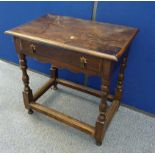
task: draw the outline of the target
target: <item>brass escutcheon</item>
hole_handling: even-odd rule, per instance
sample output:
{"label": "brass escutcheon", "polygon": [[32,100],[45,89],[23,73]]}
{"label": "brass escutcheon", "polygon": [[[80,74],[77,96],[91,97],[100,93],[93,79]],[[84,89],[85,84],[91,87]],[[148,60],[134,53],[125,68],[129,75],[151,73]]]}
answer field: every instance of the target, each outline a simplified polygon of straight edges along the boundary
{"label": "brass escutcheon", "polygon": [[36,46],[33,44],[30,45],[30,46],[32,50],[33,55],[36,51]]}
{"label": "brass escutcheon", "polygon": [[80,65],[82,69],[86,68],[87,63],[87,59],[86,58],[82,56],[81,58],[80,56]]}

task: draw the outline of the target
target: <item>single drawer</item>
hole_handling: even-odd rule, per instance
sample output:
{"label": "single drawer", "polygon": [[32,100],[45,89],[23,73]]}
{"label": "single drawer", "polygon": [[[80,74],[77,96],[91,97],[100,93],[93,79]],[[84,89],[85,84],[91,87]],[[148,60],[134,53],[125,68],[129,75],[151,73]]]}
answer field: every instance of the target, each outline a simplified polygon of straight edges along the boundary
{"label": "single drawer", "polygon": [[78,52],[65,49],[54,46],[51,46],[35,42],[23,40],[20,40],[21,48],[22,48],[21,52],[22,52],[25,54],[35,58],[39,60],[47,63],[51,63],[57,67],[69,69],[76,72],[84,72],[90,74],[99,74],[101,73],[102,63],[102,59],[89,55]]}

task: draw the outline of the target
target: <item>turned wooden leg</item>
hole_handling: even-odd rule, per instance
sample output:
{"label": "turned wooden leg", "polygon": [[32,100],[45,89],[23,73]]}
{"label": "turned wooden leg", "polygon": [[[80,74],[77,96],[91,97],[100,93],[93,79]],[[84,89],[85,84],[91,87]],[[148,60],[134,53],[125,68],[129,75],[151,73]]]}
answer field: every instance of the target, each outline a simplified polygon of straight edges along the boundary
{"label": "turned wooden leg", "polygon": [[53,89],[56,90],[57,90],[57,84],[56,80],[58,77],[58,71],[57,67],[53,66],[52,66],[50,70],[51,70],[51,78],[53,78],[55,82],[54,81]]}
{"label": "turned wooden leg", "polygon": [[101,91],[102,95],[101,102],[99,106],[99,111],[100,113],[98,117],[96,122],[95,135],[96,143],[97,145],[101,145],[102,143],[103,138],[104,134],[104,130],[106,118],[106,115],[105,115],[107,108],[107,98],[109,91],[109,81],[104,80],[103,85],[101,87]]}
{"label": "turned wooden leg", "polygon": [[122,94],[123,84],[124,78],[124,74],[126,66],[128,56],[127,58],[127,56],[123,58],[120,68],[120,73],[119,71],[117,86],[114,99],[117,100],[119,100],[119,104],[121,99]]}
{"label": "turned wooden leg", "polygon": [[27,67],[26,56],[23,54],[19,54],[19,59],[20,67],[22,71],[22,78],[24,86],[23,97],[25,108],[29,110],[28,113],[31,114],[34,112],[31,110],[29,105],[31,101],[32,102],[33,101],[33,97],[31,88],[29,86],[29,77],[27,73]]}
{"label": "turned wooden leg", "polygon": [[105,126],[106,121],[106,117],[107,105],[107,99],[109,92],[110,79],[111,71],[111,63],[106,62],[104,66],[104,68],[107,68],[105,69],[104,69],[102,81],[101,90],[101,101],[99,107],[99,115],[96,122],[95,133],[96,144],[99,145],[103,144],[102,143],[102,141],[104,136],[106,125]]}

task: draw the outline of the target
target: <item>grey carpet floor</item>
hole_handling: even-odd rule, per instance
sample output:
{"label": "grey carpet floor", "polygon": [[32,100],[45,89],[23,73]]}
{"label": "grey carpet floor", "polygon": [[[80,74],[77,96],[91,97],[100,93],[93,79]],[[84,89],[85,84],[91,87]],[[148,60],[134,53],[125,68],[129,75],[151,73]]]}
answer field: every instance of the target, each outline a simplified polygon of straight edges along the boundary
{"label": "grey carpet floor", "polygon": [[[21,71],[17,66],[1,61],[0,62],[0,152],[155,152],[155,118],[150,117],[141,113],[132,110],[125,107],[121,106],[113,119],[106,133],[103,144],[101,147],[96,146],[93,138],[79,131],[64,124],[58,122],[41,114],[36,112],[32,115],[28,115],[23,104],[21,91],[23,90],[23,85],[21,79]],[[69,115],[73,116],[78,119],[94,125],[98,114],[98,109],[99,99],[95,97],[61,86],[60,85],[58,90],[49,90],[37,101],[43,103]],[[30,84],[32,89],[35,90],[41,86],[48,78],[45,76],[28,70],[28,72],[31,78]]]}

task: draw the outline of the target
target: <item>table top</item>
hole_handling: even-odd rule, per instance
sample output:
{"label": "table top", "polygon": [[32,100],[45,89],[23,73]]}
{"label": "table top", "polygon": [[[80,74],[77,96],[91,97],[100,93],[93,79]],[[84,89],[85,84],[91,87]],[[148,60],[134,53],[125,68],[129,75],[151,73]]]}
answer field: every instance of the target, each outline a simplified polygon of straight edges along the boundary
{"label": "table top", "polygon": [[14,36],[47,44],[56,46],[67,49],[92,55],[117,61],[117,60],[124,52],[136,34],[138,30],[135,28],[118,25],[111,24],[79,19],[70,17],[48,14],[28,23],[25,24],[18,27],[5,32],[6,34],[10,34]]}

